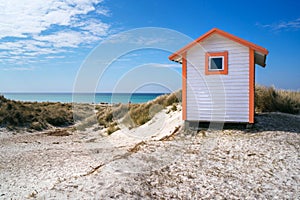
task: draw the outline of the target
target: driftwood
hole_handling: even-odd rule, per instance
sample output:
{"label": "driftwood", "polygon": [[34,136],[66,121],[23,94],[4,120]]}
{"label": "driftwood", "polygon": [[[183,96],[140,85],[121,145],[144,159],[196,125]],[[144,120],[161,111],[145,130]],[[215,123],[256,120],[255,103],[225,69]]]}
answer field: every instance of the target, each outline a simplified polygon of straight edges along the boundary
{"label": "driftwood", "polygon": [[45,134],[49,136],[68,136],[73,134],[69,133],[67,129],[55,129],[57,130],[46,132]]}
{"label": "driftwood", "polygon": [[143,141],[142,141],[138,143],[133,147],[129,149],[128,148],[128,152],[135,153],[139,151],[141,146],[142,145],[147,144]]}
{"label": "driftwood", "polygon": [[177,126],[179,127],[175,127],[174,131],[169,135],[167,135],[161,138],[159,141],[167,141],[174,137],[178,132],[179,131],[181,126]]}
{"label": "driftwood", "polygon": [[106,164],[101,164],[95,167],[91,167],[94,168],[85,174],[81,175],[82,176],[86,176],[90,175],[94,173],[103,166]]}

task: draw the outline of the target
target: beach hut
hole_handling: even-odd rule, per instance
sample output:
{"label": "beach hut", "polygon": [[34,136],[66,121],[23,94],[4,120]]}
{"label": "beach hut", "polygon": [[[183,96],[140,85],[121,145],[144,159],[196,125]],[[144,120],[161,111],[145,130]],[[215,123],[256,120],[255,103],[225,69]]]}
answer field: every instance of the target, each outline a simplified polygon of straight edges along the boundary
{"label": "beach hut", "polygon": [[214,28],[173,54],[169,56],[169,59],[182,64],[182,118],[187,122],[210,122],[247,123],[251,124],[254,123],[254,101],[255,79],[255,64],[265,67],[268,50],[262,47],[228,33],[216,28]]}

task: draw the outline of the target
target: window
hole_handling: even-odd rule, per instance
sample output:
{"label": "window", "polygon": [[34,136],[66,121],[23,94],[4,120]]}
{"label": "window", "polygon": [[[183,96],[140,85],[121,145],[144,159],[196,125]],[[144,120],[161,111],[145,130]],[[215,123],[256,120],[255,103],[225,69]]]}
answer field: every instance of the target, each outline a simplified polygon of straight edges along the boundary
{"label": "window", "polygon": [[205,73],[206,75],[219,74],[228,74],[228,52],[226,51],[224,52],[207,52],[205,58]]}
{"label": "window", "polygon": [[224,58],[223,56],[219,57],[215,57],[211,56],[210,58],[209,56],[209,69],[210,71],[215,70],[223,70],[224,66]]}

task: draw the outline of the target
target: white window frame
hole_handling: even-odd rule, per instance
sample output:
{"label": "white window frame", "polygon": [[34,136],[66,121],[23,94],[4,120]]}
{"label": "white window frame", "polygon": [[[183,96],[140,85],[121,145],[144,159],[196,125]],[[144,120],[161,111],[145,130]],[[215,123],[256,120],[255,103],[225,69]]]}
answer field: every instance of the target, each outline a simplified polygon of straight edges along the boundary
{"label": "white window frame", "polygon": [[[223,71],[224,69],[224,60],[225,60],[224,56],[209,56],[208,70],[211,71]],[[214,58],[222,58],[222,69],[211,69],[211,59]]]}

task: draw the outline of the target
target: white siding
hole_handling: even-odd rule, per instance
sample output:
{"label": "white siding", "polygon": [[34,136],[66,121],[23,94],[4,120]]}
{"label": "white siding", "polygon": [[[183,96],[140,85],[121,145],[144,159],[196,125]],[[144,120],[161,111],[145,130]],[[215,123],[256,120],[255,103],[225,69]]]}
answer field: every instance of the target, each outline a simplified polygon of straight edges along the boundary
{"label": "white siding", "polygon": [[[215,34],[200,44],[192,48],[187,52],[187,120],[208,121],[246,122],[249,122],[249,48],[241,45],[220,35]],[[205,75],[205,52],[217,52],[220,51],[228,51],[228,75]]]}

